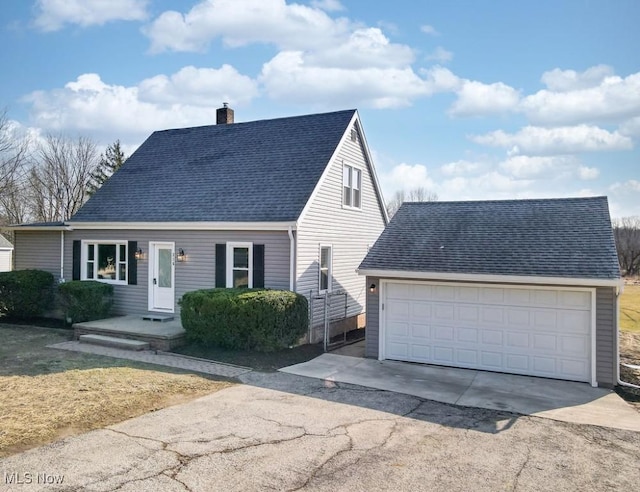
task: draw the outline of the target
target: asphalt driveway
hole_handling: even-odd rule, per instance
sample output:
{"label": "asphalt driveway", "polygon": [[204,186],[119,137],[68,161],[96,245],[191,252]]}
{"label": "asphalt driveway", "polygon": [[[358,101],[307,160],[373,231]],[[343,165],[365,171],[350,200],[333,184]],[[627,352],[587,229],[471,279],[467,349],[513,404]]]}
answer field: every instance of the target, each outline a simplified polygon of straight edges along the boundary
{"label": "asphalt driveway", "polygon": [[557,421],[492,410],[468,408],[425,400],[418,397],[281,373],[249,373],[240,377],[245,382],[183,405],[167,408],[123,423],[19,454],[0,461],[0,490],[160,490],[164,491],[251,490],[507,490],[634,490],[640,481],[640,433]]}

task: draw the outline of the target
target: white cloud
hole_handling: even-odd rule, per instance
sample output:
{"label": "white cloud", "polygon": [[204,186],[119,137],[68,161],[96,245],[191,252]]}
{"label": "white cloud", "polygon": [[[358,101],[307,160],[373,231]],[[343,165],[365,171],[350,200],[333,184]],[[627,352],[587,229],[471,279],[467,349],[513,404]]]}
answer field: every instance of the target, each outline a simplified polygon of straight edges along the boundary
{"label": "white cloud", "polygon": [[363,28],[354,30],[344,43],[321,50],[316,50],[305,53],[305,63],[320,67],[345,68],[353,69],[379,67],[407,67],[414,61],[414,54],[412,49],[405,45],[391,43],[379,28]]}
{"label": "white cloud", "polygon": [[576,167],[576,159],[571,156],[534,156],[517,155],[508,157],[504,162],[500,163],[500,167],[514,177],[519,178],[533,178],[537,179],[544,178],[551,179],[566,176],[567,168]]}
{"label": "white cloud", "polygon": [[460,161],[451,162],[444,165],[440,167],[440,170],[443,175],[450,176],[459,176],[476,172],[482,168],[481,164],[477,162],[473,162],[462,160],[458,160]]}
{"label": "white cloud", "polygon": [[428,172],[426,166],[419,164],[412,165],[403,163],[394,166],[390,172],[380,174],[381,182],[386,197],[391,197],[395,191],[403,189],[408,190],[420,187],[424,188],[429,191],[434,190],[435,184]]}
{"label": "white cloud", "polygon": [[520,99],[520,93],[515,89],[501,82],[486,84],[476,81],[465,80],[457,94],[457,99],[452,105],[448,112],[453,116],[476,116],[508,112],[516,109]]}
{"label": "white cloud", "polygon": [[55,31],[61,29],[68,24],[75,24],[85,27],[92,25],[102,25],[108,22],[117,20],[134,21],[139,21],[147,18],[146,6],[149,0],[37,0],[35,7],[37,13],[34,23],[36,27],[44,31]]}
{"label": "white cloud", "polygon": [[596,87],[600,85],[605,79],[613,74],[613,69],[606,65],[598,65],[589,68],[581,73],[571,70],[562,70],[558,68],[543,73],[541,80],[546,85],[549,90],[557,92],[565,92]]}
{"label": "white cloud", "polygon": [[453,53],[447,50],[440,46],[438,46],[434,51],[426,56],[426,60],[440,62],[438,63],[443,63],[450,62],[453,58]]}
{"label": "white cloud", "polygon": [[610,132],[599,127],[584,125],[570,127],[544,128],[532,126],[526,126],[516,133],[512,134],[499,130],[482,135],[472,136],[471,140],[479,144],[488,146],[508,148],[512,155],[522,154],[537,155],[567,154],[585,152],[613,150],[629,150],[634,146],[631,139],[616,132]]}
{"label": "white cloud", "polygon": [[170,76],[160,75],[144,80],[139,85],[139,99],[146,102],[197,105],[209,106],[214,105],[219,105],[224,101],[234,104],[246,104],[258,95],[257,83],[249,77],[241,74],[233,67],[225,64],[219,69],[207,68],[185,67]]}
{"label": "white cloud", "polygon": [[312,6],[322,10],[329,11],[337,11],[346,10],[339,0],[312,0],[311,3]]}
{"label": "white cloud", "polygon": [[612,191],[623,191],[640,192],[640,181],[632,179],[625,182],[617,182],[611,185],[609,189]]}
{"label": "white cloud", "polygon": [[581,166],[578,171],[578,175],[580,179],[585,180],[592,180],[597,178],[600,174],[599,168],[591,167]]}
{"label": "white cloud", "polygon": [[160,75],[143,81],[138,85],[129,87],[104,83],[98,74],[84,74],[61,88],[50,91],[35,91],[24,98],[31,105],[31,117],[35,125],[46,131],[76,131],[93,136],[126,139],[139,139],[158,129],[213,124],[215,120],[215,110],[224,100],[232,104],[247,102],[256,90],[255,83],[229,66],[225,65],[219,69],[201,69],[186,67],[171,76]]}
{"label": "white cloud", "polygon": [[371,67],[355,69],[314,66],[308,62],[303,52],[281,52],[263,66],[260,80],[267,94],[273,99],[299,103],[318,104],[326,104],[330,102],[336,105],[361,105],[379,108],[409,106],[415,98],[432,94],[435,86],[429,81],[421,78],[409,67],[401,68],[389,68]]}
{"label": "white cloud", "polygon": [[[624,77],[609,75],[604,77],[600,80],[596,78],[580,78],[572,83],[564,80],[562,76],[550,83],[551,87],[561,87],[563,91],[542,90],[523,99],[521,109],[527,117],[531,123],[539,125],[561,125],[581,123],[617,122],[640,116],[640,72]],[[598,81],[597,85],[589,85]]]}
{"label": "white cloud", "polygon": [[419,28],[423,33],[434,36],[439,36],[440,33],[432,26],[430,25],[423,25]]}
{"label": "white cloud", "polygon": [[285,0],[205,0],[197,4],[184,14],[174,11],[166,11],[153,21],[144,31],[151,41],[151,52],[174,51],[203,51],[212,40],[221,38],[226,45],[234,47],[257,43],[272,44],[284,50],[316,50],[328,46],[338,46],[340,42],[347,38],[354,26],[344,18],[332,19],[320,8],[298,4],[287,4]]}
{"label": "white cloud", "polygon": [[632,137],[640,137],[640,116],[633,118],[622,123],[619,128],[619,132],[624,135]]}

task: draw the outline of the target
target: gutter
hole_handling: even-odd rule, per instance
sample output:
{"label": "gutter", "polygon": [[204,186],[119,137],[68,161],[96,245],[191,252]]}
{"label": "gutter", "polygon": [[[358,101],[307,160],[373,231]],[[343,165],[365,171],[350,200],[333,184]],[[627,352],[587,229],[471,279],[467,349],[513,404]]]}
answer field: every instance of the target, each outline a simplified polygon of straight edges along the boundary
{"label": "gutter", "polygon": [[63,283],[65,281],[64,278],[64,230],[61,230],[61,235],[60,256],[60,274],[59,283]]}
{"label": "gutter", "polygon": [[617,357],[616,363],[617,385],[631,388],[640,389],[640,385],[637,385],[620,380],[620,335],[619,320],[620,316],[619,311],[619,299],[622,289],[618,288],[620,289],[616,289],[616,353]]}
{"label": "gutter", "polygon": [[294,270],[295,266],[295,238],[292,230],[292,226],[289,226],[287,230],[290,242],[290,271],[289,288],[290,292],[295,290],[295,274]]}

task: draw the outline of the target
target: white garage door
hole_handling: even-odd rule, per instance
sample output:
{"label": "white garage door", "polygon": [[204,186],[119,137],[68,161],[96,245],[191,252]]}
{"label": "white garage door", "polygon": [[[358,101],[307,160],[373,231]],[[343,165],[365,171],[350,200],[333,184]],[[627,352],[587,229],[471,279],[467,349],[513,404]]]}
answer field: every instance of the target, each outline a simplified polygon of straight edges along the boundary
{"label": "white garage door", "polygon": [[384,283],[384,292],[381,340],[383,341],[381,358],[555,378],[591,382],[591,291],[466,284],[465,285],[417,282],[405,283]]}

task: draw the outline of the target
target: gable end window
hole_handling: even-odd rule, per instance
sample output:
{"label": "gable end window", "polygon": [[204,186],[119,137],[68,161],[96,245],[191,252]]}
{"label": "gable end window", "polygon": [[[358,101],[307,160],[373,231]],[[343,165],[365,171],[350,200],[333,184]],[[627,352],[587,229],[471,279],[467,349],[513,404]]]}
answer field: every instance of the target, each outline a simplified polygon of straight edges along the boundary
{"label": "gable end window", "polygon": [[319,292],[331,292],[332,288],[332,246],[325,246],[323,244],[320,248],[319,269]]}
{"label": "gable end window", "polygon": [[81,275],[82,280],[95,280],[110,283],[127,283],[128,261],[128,245],[127,241],[83,241],[82,246],[82,252]]}
{"label": "gable end window", "polygon": [[361,195],[362,171],[355,167],[344,164],[343,167],[343,206],[354,208],[361,208]]}

